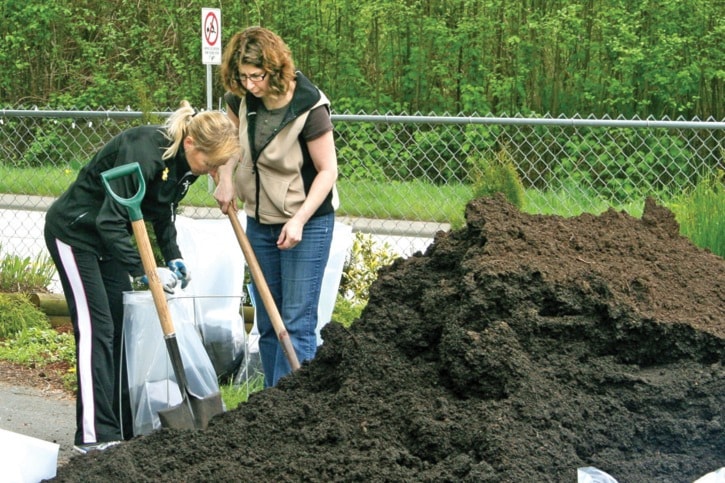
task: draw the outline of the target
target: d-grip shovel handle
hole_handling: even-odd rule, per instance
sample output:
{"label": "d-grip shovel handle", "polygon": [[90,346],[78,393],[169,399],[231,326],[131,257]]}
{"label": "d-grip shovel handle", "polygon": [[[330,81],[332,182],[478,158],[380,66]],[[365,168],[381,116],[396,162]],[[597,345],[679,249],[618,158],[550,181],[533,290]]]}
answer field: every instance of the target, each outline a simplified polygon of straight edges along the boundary
{"label": "d-grip shovel handle", "polygon": [[[148,282],[160,321],[163,333],[167,338],[176,334],[168,307],[163,286],[158,276],[156,263],[148,234],[141,210],[141,203],[145,194],[145,181],[139,163],[135,162],[106,170],[100,174],[105,188],[108,194],[121,205],[127,208],[132,227]],[[108,181],[128,175],[136,175],[138,182],[138,190],[131,198],[124,198],[115,193]]]}
{"label": "d-grip shovel handle", "polygon": [[[139,163],[136,162],[123,165],[101,172],[102,181],[108,194],[120,204],[128,209],[129,217],[132,222],[143,218],[141,207],[141,203],[145,195],[146,186]],[[115,193],[111,187],[109,181],[129,175],[130,174],[135,174],[139,185],[136,194],[129,198],[124,198]]]}
{"label": "d-grip shovel handle", "polygon": [[250,243],[238,219],[234,208],[230,207],[228,211],[228,215],[248,266],[253,280],[269,316],[274,329],[292,370],[294,371],[300,368],[300,364],[290,338],[258,262]]}

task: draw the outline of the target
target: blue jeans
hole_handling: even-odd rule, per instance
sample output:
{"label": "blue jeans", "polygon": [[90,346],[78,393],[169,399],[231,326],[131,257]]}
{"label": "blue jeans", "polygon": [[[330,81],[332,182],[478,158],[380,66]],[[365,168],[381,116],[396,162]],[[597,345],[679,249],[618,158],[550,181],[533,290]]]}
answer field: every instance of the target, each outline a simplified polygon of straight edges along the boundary
{"label": "blue jeans", "polygon": [[[311,218],[305,225],[301,242],[292,249],[280,250],[276,245],[283,224],[267,225],[257,223],[252,217],[247,217],[247,235],[285,326],[300,363],[314,358],[317,348],[316,328],[318,321],[318,307],[322,282],[330,251],[335,220],[334,213]],[[291,372],[291,368],[280,344],[268,314],[253,282],[257,326],[260,334],[259,348],[265,379],[265,387],[275,386],[279,379]]]}

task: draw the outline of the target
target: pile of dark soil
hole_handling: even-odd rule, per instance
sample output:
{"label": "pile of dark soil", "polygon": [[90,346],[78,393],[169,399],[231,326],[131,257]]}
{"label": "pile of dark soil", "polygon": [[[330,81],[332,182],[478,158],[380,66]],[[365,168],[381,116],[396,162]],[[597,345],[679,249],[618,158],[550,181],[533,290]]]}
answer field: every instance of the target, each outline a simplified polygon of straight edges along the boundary
{"label": "pile of dark soil", "polygon": [[58,472],[57,481],[472,481],[481,482],[576,481],[576,468],[593,465],[622,482],[690,482],[725,464],[724,410],[725,406],[725,261],[682,238],[671,212],[648,201],[641,220],[616,211],[570,218],[524,215],[500,198],[473,200],[466,209],[467,228],[439,234],[427,252],[396,262],[381,273],[364,314],[349,331],[332,322],[323,330],[324,344],[316,359],[272,389],[258,393],[246,404],[215,419],[208,430],[182,432],[163,429],[98,454],[75,458]]}

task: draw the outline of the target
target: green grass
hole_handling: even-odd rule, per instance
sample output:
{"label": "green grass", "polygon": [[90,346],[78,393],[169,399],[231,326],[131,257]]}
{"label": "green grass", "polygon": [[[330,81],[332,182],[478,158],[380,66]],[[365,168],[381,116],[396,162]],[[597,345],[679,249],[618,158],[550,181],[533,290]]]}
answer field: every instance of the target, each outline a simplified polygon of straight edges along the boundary
{"label": "green grass", "polygon": [[472,197],[472,187],[464,184],[455,184],[436,186],[421,181],[384,183],[368,181],[359,181],[351,182],[342,180],[337,183],[340,196],[340,207],[337,214],[344,216],[425,221],[449,223],[455,228],[464,226],[464,213],[465,205]]}
{"label": "green grass", "polygon": [[[454,229],[464,226],[464,215],[465,205],[473,197],[473,187],[465,184],[433,185],[419,181],[385,183],[369,181],[354,181],[338,180],[340,206],[337,213],[342,216],[427,221],[451,224]],[[594,193],[582,193],[581,186],[564,186],[557,191],[545,191],[527,190],[525,194],[524,211],[529,213],[556,214],[563,216],[574,216],[584,212],[598,214],[606,210],[609,204]],[[10,168],[0,165],[0,193],[51,196],[59,196],[77,176],[77,172],[70,169],[46,168],[42,170],[26,168]],[[190,206],[216,207],[217,203],[211,194],[208,177],[203,175],[190,189],[182,204]],[[641,216],[643,200],[628,206],[614,207],[626,211],[634,216]]]}
{"label": "green grass", "polygon": [[254,374],[249,380],[237,385],[232,382],[220,386],[220,390],[224,404],[227,410],[231,410],[248,401],[249,396],[254,393],[261,391],[264,387],[264,379],[263,374]]}
{"label": "green grass", "polygon": [[[355,216],[377,218],[434,221],[444,223],[450,223],[454,226],[463,226],[464,204],[471,198],[472,188],[464,184],[440,186],[432,186],[423,182],[385,183],[362,181],[353,182],[340,180],[338,186],[341,203],[338,213],[341,216]],[[58,197],[76,179],[77,171],[59,168],[11,168],[0,165],[0,193]],[[191,188],[181,204],[191,206],[216,207],[217,205],[210,190],[208,176],[202,176]]]}
{"label": "green grass", "polygon": [[76,171],[70,169],[54,168],[14,168],[0,165],[0,193],[32,195],[39,196],[57,196],[63,192],[75,179],[77,175]]}
{"label": "green grass", "polygon": [[567,217],[577,216],[583,213],[588,213],[599,215],[611,207],[619,211],[624,211],[633,216],[639,218],[643,212],[644,200],[638,200],[634,202],[612,206],[610,202],[601,198],[594,190],[584,188],[571,181],[562,183],[557,189],[544,191],[534,190],[526,190],[523,211],[530,214],[557,215]]}
{"label": "green grass", "polygon": [[683,235],[692,241],[695,245],[706,248],[725,259],[725,172],[721,172],[719,178],[705,179],[691,191],[683,194],[674,201],[671,208],[675,214]]}

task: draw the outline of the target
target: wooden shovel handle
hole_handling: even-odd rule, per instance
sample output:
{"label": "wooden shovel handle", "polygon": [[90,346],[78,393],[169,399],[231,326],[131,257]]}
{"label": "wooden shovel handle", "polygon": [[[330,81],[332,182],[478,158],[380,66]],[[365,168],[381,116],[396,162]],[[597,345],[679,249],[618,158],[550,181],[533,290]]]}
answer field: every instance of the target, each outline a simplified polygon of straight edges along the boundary
{"label": "wooden shovel handle", "polygon": [[146,226],[143,219],[132,221],[132,227],[143,265],[148,281],[149,286],[160,321],[164,336],[170,337],[175,335],[175,331],[162,283],[158,277],[157,268]]}
{"label": "wooden shovel handle", "polygon": [[293,371],[300,369],[300,364],[290,338],[268,286],[250,243],[236,215],[236,210],[229,208],[228,215],[248,266],[257,291],[259,293],[284,352]]}
{"label": "wooden shovel handle", "polygon": [[[117,202],[127,209],[142,261],[152,295],[160,320],[163,333],[167,338],[176,335],[166,300],[162,284],[158,276],[156,263],[141,209],[141,204],[146,192],[146,185],[139,162],[134,162],[112,168],[101,173],[101,179],[107,193]],[[127,198],[114,191],[110,183],[114,179],[131,176],[136,180],[137,186],[135,194]]]}

